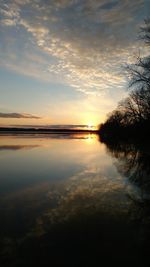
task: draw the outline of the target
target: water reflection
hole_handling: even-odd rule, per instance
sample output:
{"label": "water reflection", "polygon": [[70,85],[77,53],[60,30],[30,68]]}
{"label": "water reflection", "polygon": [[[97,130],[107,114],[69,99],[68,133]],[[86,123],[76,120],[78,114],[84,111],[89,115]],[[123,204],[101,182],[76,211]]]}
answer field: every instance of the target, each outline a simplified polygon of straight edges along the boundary
{"label": "water reflection", "polygon": [[119,143],[113,143],[107,144],[107,150],[110,154],[112,156],[118,160],[115,163],[119,172],[125,177],[132,183],[136,185],[137,185],[138,189],[140,190],[142,199],[148,198],[149,200],[150,196],[150,146],[149,144],[143,145],[135,143],[121,143],[117,142]]}
{"label": "water reflection", "polygon": [[140,254],[144,253],[142,266],[145,266],[145,262],[150,258],[148,257],[149,251],[150,229],[150,143],[143,143],[143,144],[135,142],[125,143],[124,142],[120,143],[119,142],[115,143],[111,142],[112,143],[107,144],[107,152],[115,159],[114,163],[118,171],[122,176],[128,182],[136,187],[136,194],[128,191],[128,197],[131,201],[132,205],[132,208],[130,212],[130,217],[135,226],[138,228],[137,237],[138,235],[138,241],[141,247]]}
{"label": "water reflection", "polygon": [[1,145],[0,147],[0,151],[7,150],[14,150],[12,151],[25,149],[30,149],[35,148],[40,146],[36,145]]}
{"label": "water reflection", "polygon": [[92,133],[70,133],[66,132],[58,133],[54,132],[46,133],[29,133],[31,132],[25,133],[19,133],[15,132],[17,133],[8,133],[7,135],[2,133],[0,133],[0,142],[9,139],[9,140],[14,139],[16,140],[21,139],[32,139],[30,138],[37,139],[35,138],[40,139],[38,138],[45,139],[78,139],[89,140],[98,139],[98,136],[96,134]]}
{"label": "water reflection", "polygon": [[[122,265],[123,261],[125,264],[140,265],[144,266],[144,260],[148,258],[148,254],[147,243],[149,239],[149,210],[144,201],[136,201],[141,198],[141,191],[136,188],[148,188],[145,183],[149,180],[145,178],[144,173],[149,177],[148,158],[148,153],[132,144],[106,145],[98,142],[96,135],[89,135],[81,136],[79,135],[67,138],[34,137],[6,138],[0,141],[4,144],[10,144],[14,143],[28,145],[40,145],[35,150],[21,151],[16,151],[10,156],[7,150],[0,158],[1,168],[4,163],[9,161],[13,166],[11,169],[12,181],[8,180],[7,188],[11,187],[9,191],[5,189],[0,198],[0,219],[1,238],[0,245],[2,266],[25,266],[32,265],[41,266],[45,265],[52,266],[99,266],[104,259],[106,265],[108,261]],[[16,169],[19,169],[18,162],[18,155],[22,164],[20,174],[21,186],[12,188],[12,182],[17,185],[19,180],[15,181]],[[31,173],[24,172],[24,163],[27,164],[27,160],[32,163],[31,168],[38,170]],[[7,172],[6,168],[2,168],[2,174],[6,180]],[[34,182],[27,181],[31,177]],[[143,183],[139,180],[142,174],[142,179]]]}

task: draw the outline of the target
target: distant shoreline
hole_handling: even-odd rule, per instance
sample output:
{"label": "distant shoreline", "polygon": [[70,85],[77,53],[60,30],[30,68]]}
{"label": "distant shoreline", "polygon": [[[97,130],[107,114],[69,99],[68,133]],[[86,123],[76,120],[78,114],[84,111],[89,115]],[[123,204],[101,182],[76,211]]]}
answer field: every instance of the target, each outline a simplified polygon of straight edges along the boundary
{"label": "distant shoreline", "polygon": [[12,127],[14,128],[4,127],[0,127],[0,134],[9,133],[26,133],[24,134],[33,133],[42,133],[40,134],[44,133],[51,134],[58,133],[56,134],[67,133],[96,133],[94,134],[98,133],[98,130],[84,129],[58,129],[52,128],[54,129],[49,129],[41,128],[43,129],[29,128],[20,128]]}

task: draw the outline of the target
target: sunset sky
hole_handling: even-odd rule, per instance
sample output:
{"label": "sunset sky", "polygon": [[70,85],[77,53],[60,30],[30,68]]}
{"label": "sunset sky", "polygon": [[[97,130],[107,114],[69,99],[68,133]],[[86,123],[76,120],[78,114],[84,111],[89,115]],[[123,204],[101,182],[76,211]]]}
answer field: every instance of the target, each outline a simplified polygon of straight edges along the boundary
{"label": "sunset sky", "polygon": [[116,107],[118,101],[122,99],[127,93],[127,80],[125,75],[124,64],[134,62],[138,53],[144,53],[141,41],[137,38],[140,26],[144,23],[144,19],[148,17],[150,8],[150,0],[34,0],[0,0],[0,125],[34,125],[65,124],[87,124],[96,125],[104,121],[107,113]]}

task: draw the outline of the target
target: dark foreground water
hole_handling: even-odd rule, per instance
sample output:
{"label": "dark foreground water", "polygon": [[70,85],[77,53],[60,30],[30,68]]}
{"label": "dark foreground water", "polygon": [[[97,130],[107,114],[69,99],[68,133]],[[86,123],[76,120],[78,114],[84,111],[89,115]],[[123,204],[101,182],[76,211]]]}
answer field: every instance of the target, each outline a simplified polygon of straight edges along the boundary
{"label": "dark foreground water", "polygon": [[90,266],[106,266],[108,262],[110,267],[114,262],[120,266],[126,265],[139,266],[150,266],[150,258],[149,254],[150,246],[150,152],[149,147],[136,144],[110,144],[106,146],[100,142],[98,136],[93,134],[81,135],[59,135],[0,136],[0,266]]}

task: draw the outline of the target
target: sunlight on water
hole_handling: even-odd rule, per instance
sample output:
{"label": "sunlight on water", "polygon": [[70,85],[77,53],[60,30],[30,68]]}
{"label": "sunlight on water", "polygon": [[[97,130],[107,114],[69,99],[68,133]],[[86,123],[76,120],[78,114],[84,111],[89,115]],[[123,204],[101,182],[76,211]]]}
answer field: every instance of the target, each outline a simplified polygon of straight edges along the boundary
{"label": "sunlight on water", "polygon": [[[0,183],[0,213],[1,243],[2,257],[4,261],[13,261],[15,265],[18,260],[16,255],[18,249],[28,248],[19,257],[20,262],[28,264],[33,240],[38,244],[40,242],[45,249],[45,254],[50,249],[53,262],[60,263],[56,256],[57,252],[61,253],[58,243],[65,242],[64,249],[70,251],[69,245],[81,248],[86,248],[83,252],[83,258],[87,255],[87,251],[96,257],[98,256],[95,244],[99,244],[104,256],[108,250],[120,249],[119,240],[122,239],[124,243],[122,245],[123,249],[129,250],[128,243],[130,238],[130,246],[134,247],[137,241],[135,231],[138,231],[137,225],[133,227],[134,223],[138,216],[142,216],[136,203],[143,201],[141,197],[146,196],[146,193],[142,195],[138,184],[132,181],[130,171],[133,164],[132,160],[137,153],[136,159],[140,160],[138,151],[133,147],[107,147],[99,141],[99,137],[94,134],[63,135],[57,134],[52,135],[4,136],[0,136],[0,168],[1,172]],[[33,244],[33,258],[31,262],[36,262],[35,256],[40,248]],[[129,253],[129,258],[135,260],[135,255],[133,251]],[[50,260],[48,254],[46,254],[46,262]],[[138,161],[136,161],[136,165],[133,167],[135,172]],[[95,245],[86,245],[94,242]],[[79,236],[82,236],[83,240],[81,241]],[[63,261],[67,262],[68,257]],[[132,162],[131,167],[128,163]],[[78,237],[79,243],[76,244]],[[27,257],[26,261],[23,256]],[[103,240],[100,245],[101,238]],[[88,262],[88,256],[86,258]]]}

